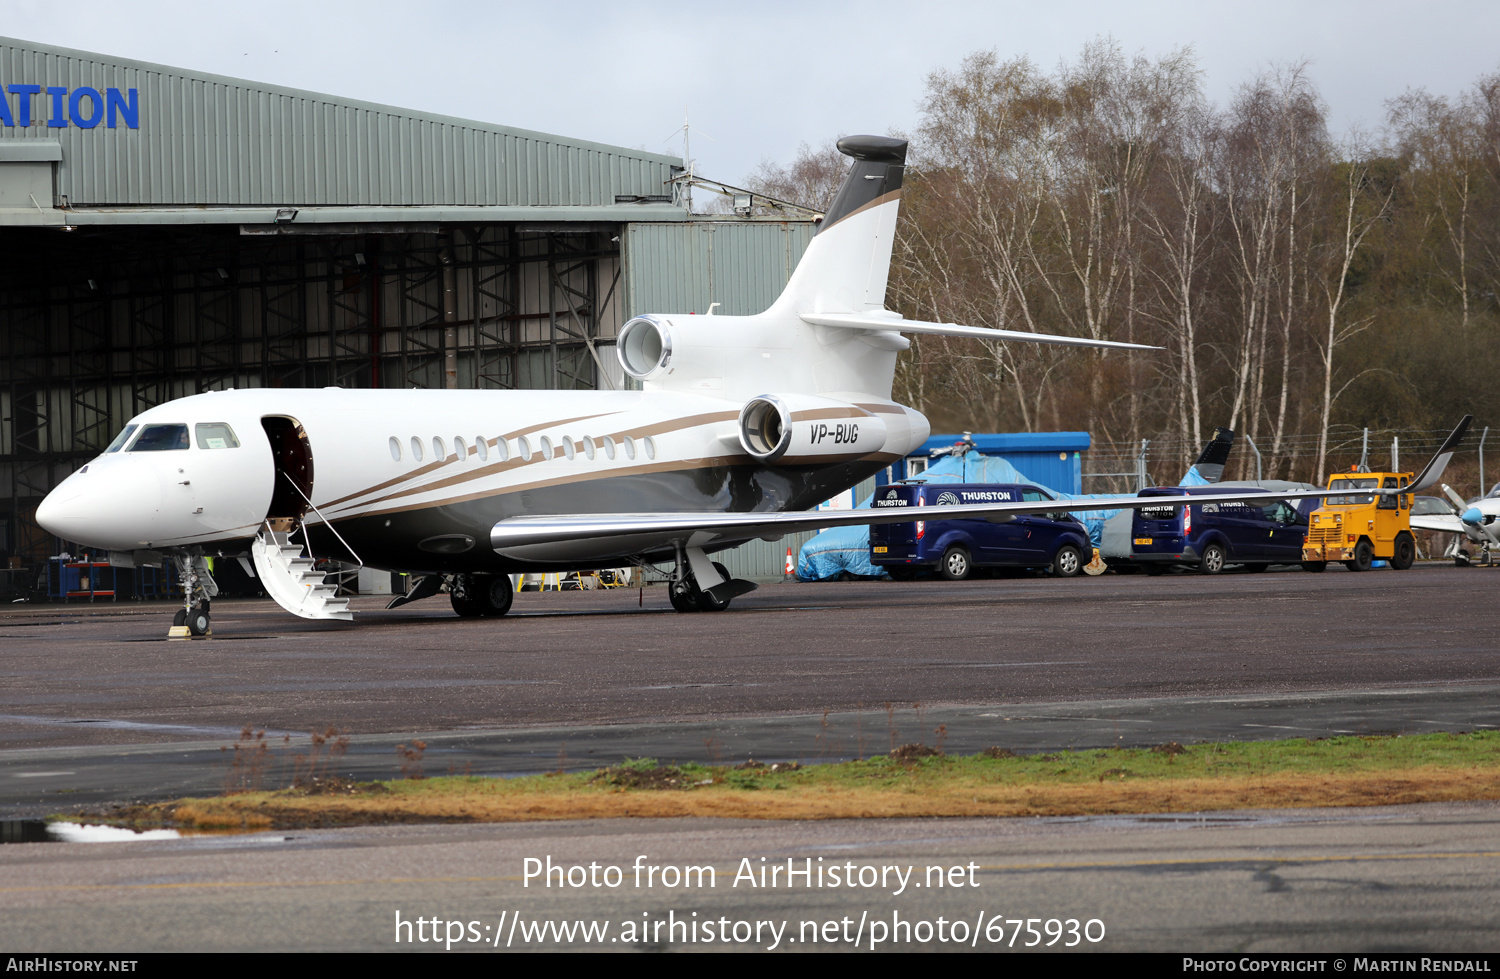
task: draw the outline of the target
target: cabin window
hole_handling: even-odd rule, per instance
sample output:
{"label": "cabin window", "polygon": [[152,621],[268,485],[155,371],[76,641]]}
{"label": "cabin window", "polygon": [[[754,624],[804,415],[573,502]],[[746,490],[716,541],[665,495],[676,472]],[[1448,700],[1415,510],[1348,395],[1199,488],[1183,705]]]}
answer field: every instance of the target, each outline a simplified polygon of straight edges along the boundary
{"label": "cabin window", "polygon": [[484,437],[475,437],[474,447],[476,455],[481,462],[486,462],[488,459],[488,444]]}
{"label": "cabin window", "polygon": [[540,437],[540,447],[542,456],[544,461],[551,460],[554,456],[554,448],[550,438],[546,436]]}
{"label": "cabin window", "polygon": [[497,438],[495,445],[496,450],[499,461],[503,463],[509,460],[510,456],[508,441],[504,438]]}
{"label": "cabin window", "polygon": [[115,438],[105,450],[107,453],[119,451],[129,439],[132,434],[137,430],[139,426],[134,424],[130,424],[125,427]]}
{"label": "cabin window", "polygon": [[146,425],[129,448],[130,452],[145,451],[185,450],[190,448],[187,424]]}
{"label": "cabin window", "polygon": [[634,460],[636,457],[636,444],[634,439],[628,435],[623,438],[623,447],[625,455],[628,460]]}
{"label": "cabin window", "polygon": [[441,437],[432,437],[432,447],[435,461],[441,461],[446,458],[447,453],[444,441]]}
{"label": "cabin window", "polygon": [[596,447],[594,441],[591,437],[585,437],[582,442],[583,451],[588,460],[593,461],[596,455]]}
{"label": "cabin window", "polygon": [[615,444],[612,438],[605,436],[600,438],[600,445],[607,460],[613,461],[616,456]]}
{"label": "cabin window", "polygon": [[391,456],[393,461],[400,462],[402,457],[401,441],[396,436],[391,436],[388,443]]}
{"label": "cabin window", "polygon": [[199,423],[194,426],[198,447],[202,449],[238,448],[240,444],[231,427],[226,423]]}
{"label": "cabin window", "polygon": [[421,438],[414,436],[409,440],[414,461],[420,463],[423,458],[423,448]]}
{"label": "cabin window", "polygon": [[656,457],[656,446],[653,438],[648,436],[643,439],[643,448],[645,456],[649,460],[654,460]]}
{"label": "cabin window", "polygon": [[457,459],[460,463],[466,462],[468,457],[468,450],[465,442],[462,437],[455,436],[453,440],[454,451],[456,455]]}
{"label": "cabin window", "polygon": [[564,436],[562,440],[562,446],[564,454],[570,461],[575,459],[576,450],[574,441],[569,437]]}
{"label": "cabin window", "polygon": [[529,441],[526,437],[522,436],[516,440],[518,457],[523,460],[529,461],[532,457],[532,452]]}

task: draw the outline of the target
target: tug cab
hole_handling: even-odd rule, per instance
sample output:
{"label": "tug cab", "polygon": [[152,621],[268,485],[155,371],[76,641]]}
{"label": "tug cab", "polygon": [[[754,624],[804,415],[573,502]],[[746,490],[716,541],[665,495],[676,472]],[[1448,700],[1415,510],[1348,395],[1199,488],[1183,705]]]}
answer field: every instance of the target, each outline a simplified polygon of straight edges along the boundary
{"label": "tug cab", "polygon": [[1412,485],[1412,473],[1336,473],[1330,477],[1328,488],[1332,492],[1311,515],[1302,550],[1302,564],[1307,571],[1324,571],[1329,562],[1340,561],[1351,571],[1368,571],[1376,559],[1388,560],[1393,569],[1409,569],[1415,560],[1415,541],[1409,527],[1413,497],[1410,493],[1382,496],[1362,494],[1360,490],[1399,489]]}

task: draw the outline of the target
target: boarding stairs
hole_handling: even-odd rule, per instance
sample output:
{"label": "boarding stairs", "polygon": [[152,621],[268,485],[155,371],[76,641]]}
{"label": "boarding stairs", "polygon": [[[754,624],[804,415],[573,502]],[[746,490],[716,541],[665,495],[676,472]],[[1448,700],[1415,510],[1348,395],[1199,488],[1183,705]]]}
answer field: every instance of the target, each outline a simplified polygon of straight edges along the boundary
{"label": "boarding stairs", "polygon": [[293,532],[276,531],[266,524],[251,546],[253,563],[263,588],[279,605],[288,611],[306,619],[353,621],[353,612],[348,608],[349,598],[337,596],[340,572],[325,573],[316,569],[314,559],[308,555],[303,544],[290,541]]}

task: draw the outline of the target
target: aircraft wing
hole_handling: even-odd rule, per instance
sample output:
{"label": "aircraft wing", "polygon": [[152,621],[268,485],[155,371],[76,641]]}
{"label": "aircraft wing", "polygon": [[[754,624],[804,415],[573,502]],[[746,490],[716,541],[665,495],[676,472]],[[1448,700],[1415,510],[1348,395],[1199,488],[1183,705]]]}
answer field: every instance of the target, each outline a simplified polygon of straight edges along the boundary
{"label": "aircraft wing", "polygon": [[1011,331],[906,319],[896,316],[862,314],[804,313],[799,316],[805,322],[818,326],[864,331],[876,331],[968,337],[991,340],[1012,341],[1118,349],[1149,350],[1164,349],[1156,346],[1069,336],[1043,334],[1026,331]]}
{"label": "aircraft wing", "polygon": [[[1025,514],[1177,506],[1189,498],[1176,496],[1124,497],[944,506],[882,507],[840,511],[751,512],[747,513],[698,512],[591,514],[510,517],[495,524],[491,532],[491,546],[501,554],[513,548],[586,539],[638,536],[658,540],[679,540],[692,546],[707,546],[719,541],[776,538],[786,534],[834,527],[902,523],[923,520],[982,519],[1003,523]],[[1269,503],[1280,500],[1325,497],[1329,490],[1281,491],[1258,490],[1195,495],[1189,500],[1193,504],[1232,502]]]}
{"label": "aircraft wing", "polygon": [[[759,538],[776,539],[786,534],[842,526],[858,526],[931,520],[976,518],[1002,522],[1027,514],[1065,511],[1075,512],[1183,505],[1184,496],[1122,497],[944,506],[878,507],[848,511],[720,512],[671,512],[519,516],[501,520],[491,528],[491,548],[502,554],[518,548],[575,541],[635,537],[648,547],[676,541],[692,547],[703,547],[719,542]],[[1192,495],[1190,503],[1268,503],[1280,500],[1321,498],[1332,495],[1328,489],[1286,491],[1229,489],[1220,493]],[[1359,495],[1388,495],[1414,492],[1436,483],[1473,418],[1466,415],[1411,486],[1395,490],[1372,490]]]}
{"label": "aircraft wing", "polygon": [[1460,517],[1453,515],[1431,514],[1418,516],[1414,515],[1410,519],[1410,524],[1413,528],[1425,530],[1457,534],[1465,534],[1465,529]]}

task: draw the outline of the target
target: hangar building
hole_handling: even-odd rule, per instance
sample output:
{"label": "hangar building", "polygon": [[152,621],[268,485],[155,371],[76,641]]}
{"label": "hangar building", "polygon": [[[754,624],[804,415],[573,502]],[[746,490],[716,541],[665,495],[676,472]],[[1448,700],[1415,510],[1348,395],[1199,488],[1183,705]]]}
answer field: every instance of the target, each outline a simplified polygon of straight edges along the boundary
{"label": "hangar building", "polygon": [[37,566],[52,547],[31,516],[48,489],[105,447],[130,416],[165,400],[214,389],[253,386],[607,388],[626,384],[612,347],[618,327],[638,312],[758,313],[777,296],[814,231],[812,221],[691,215],[680,198],[680,158],[14,40],[0,38],[0,410],[0,564]]}

